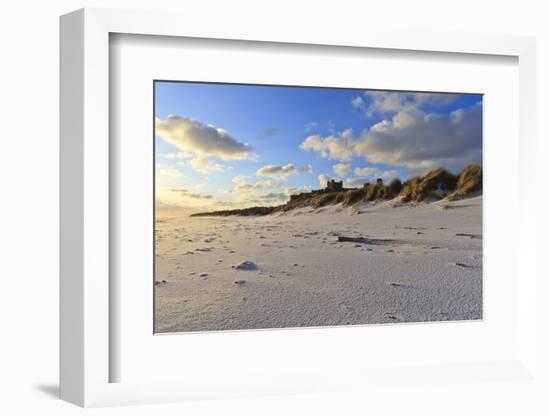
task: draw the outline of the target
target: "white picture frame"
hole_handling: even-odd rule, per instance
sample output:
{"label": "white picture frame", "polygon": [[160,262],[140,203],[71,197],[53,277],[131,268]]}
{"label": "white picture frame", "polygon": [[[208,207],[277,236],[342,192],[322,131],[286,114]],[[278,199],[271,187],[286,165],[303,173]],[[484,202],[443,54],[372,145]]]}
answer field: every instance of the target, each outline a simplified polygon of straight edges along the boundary
{"label": "white picture frame", "polygon": [[280,374],[264,380],[255,380],[237,385],[233,374],[221,374],[217,380],[207,379],[134,383],[110,382],[110,363],[117,359],[110,347],[110,276],[109,241],[110,237],[109,192],[110,187],[109,126],[109,36],[114,33],[161,36],[272,42],[284,44],[329,45],[336,47],[375,48],[459,54],[505,55],[517,58],[519,67],[519,181],[520,207],[518,221],[518,270],[522,275],[517,296],[518,347],[515,356],[505,360],[470,363],[444,363],[419,369],[417,376],[430,378],[436,372],[448,380],[459,379],[480,382],[472,373],[482,373],[519,381],[536,376],[536,328],[532,316],[536,316],[536,285],[535,250],[529,250],[535,239],[536,220],[529,208],[534,194],[529,178],[535,168],[535,40],[528,37],[482,34],[381,31],[377,29],[364,30],[359,38],[353,31],[330,33],[322,28],[306,31],[282,30],[276,25],[255,24],[235,30],[229,21],[206,27],[199,20],[186,19],[176,14],[93,9],[83,9],[61,17],[61,357],[61,398],[82,407],[181,401],[196,398],[248,396],[258,394],[317,392],[352,387],[360,383],[375,384],[393,377],[407,379],[409,371],[386,368],[368,371],[337,369],[321,378],[316,374]]}

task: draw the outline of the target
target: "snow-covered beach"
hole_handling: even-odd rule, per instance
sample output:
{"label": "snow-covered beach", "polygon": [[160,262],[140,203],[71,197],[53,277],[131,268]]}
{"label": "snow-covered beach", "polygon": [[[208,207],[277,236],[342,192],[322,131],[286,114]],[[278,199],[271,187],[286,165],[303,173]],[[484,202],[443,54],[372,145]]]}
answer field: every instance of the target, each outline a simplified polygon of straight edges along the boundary
{"label": "snow-covered beach", "polygon": [[[179,215],[156,217],[155,332],[207,331],[272,328],[482,319],[482,195],[460,200],[413,204],[396,204],[391,200],[345,207],[332,205],[316,209],[308,207],[262,216],[227,216],[193,217]],[[365,238],[357,241],[338,241],[340,237]]]}

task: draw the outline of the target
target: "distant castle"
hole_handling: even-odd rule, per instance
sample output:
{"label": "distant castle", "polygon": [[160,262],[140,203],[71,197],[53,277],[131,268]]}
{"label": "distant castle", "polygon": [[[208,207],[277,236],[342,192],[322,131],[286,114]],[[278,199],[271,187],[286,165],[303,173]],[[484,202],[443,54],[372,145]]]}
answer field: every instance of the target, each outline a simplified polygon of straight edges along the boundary
{"label": "distant castle", "polygon": [[327,182],[325,190],[328,191],[342,191],[343,189],[343,181],[336,181],[333,179],[332,179],[328,181]]}
{"label": "distant castle", "polygon": [[[302,197],[306,195],[316,194],[328,192],[335,192],[348,190],[353,188],[344,188],[343,184],[343,180],[337,181],[333,179],[328,180],[324,189],[317,190],[313,190],[307,193],[303,193],[290,195],[290,201],[293,201]],[[377,184],[382,185],[384,181],[379,177],[376,182]],[[370,184],[367,182],[362,186],[365,188],[369,187]]]}

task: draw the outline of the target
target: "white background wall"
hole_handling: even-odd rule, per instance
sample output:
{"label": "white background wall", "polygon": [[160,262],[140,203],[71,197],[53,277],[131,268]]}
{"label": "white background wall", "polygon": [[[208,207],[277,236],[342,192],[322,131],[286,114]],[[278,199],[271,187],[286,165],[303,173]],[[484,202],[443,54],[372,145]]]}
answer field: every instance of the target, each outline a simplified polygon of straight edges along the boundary
{"label": "white background wall", "polygon": [[[538,95],[539,173],[541,194],[548,193],[546,163],[550,136],[547,121],[549,115],[550,47],[549,11],[545,10],[546,1],[414,0],[364,1],[243,1],[96,0],[80,1],[56,0],[5,0],[0,7],[0,121],[0,190],[0,276],[3,282],[0,292],[1,337],[0,342],[0,414],[79,414],[81,409],[56,400],[58,378],[58,197],[58,16],[83,6],[183,11],[191,19],[204,19],[206,25],[213,12],[224,15],[238,26],[241,19],[267,19],[280,22],[282,31],[288,25],[299,25],[305,30],[311,25],[323,25],[328,31],[351,25],[361,36],[361,28],[374,24],[383,24],[449,30],[536,35],[538,44]],[[344,414],[357,413],[386,414],[526,414],[550,414],[543,390],[533,390],[528,383],[522,386],[499,383],[482,388],[463,384],[435,386],[429,396],[420,388],[411,388],[410,394],[396,398],[389,385],[387,393],[373,398],[366,393],[254,399],[93,410],[97,414],[232,414]],[[541,354],[541,365],[548,369],[549,334],[541,331],[547,354]],[[544,281],[539,290],[542,302],[550,293],[550,285]],[[544,212],[548,196],[542,195],[538,212]],[[540,263],[550,280],[546,259],[542,255]],[[549,316],[549,307],[541,302],[540,313]],[[548,230],[548,221],[541,218],[540,229]],[[540,253],[544,255],[541,244],[549,245],[539,236]]]}

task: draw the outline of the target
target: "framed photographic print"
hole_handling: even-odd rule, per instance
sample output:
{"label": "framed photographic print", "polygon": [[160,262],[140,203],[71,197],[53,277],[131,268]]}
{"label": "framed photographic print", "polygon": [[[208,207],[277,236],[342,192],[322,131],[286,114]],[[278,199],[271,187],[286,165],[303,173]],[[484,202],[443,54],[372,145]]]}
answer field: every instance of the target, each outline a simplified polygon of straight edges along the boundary
{"label": "framed photographic print", "polygon": [[161,81],[154,81],[155,135],[155,332],[207,331],[452,320],[482,319],[482,94],[410,92],[331,88]]}
{"label": "framed photographic print", "polygon": [[61,397],[81,406],[151,403],[211,398],[368,389],[382,393],[389,379],[402,387],[419,382],[428,392],[434,382],[523,381],[533,376],[536,335],[531,318],[535,312],[534,219],[528,214],[529,174],[533,170],[534,43],[531,38],[474,34],[368,31],[359,38],[352,33],[308,32],[252,23],[237,35],[228,22],[207,26],[169,14],[86,9],[61,17]]}

